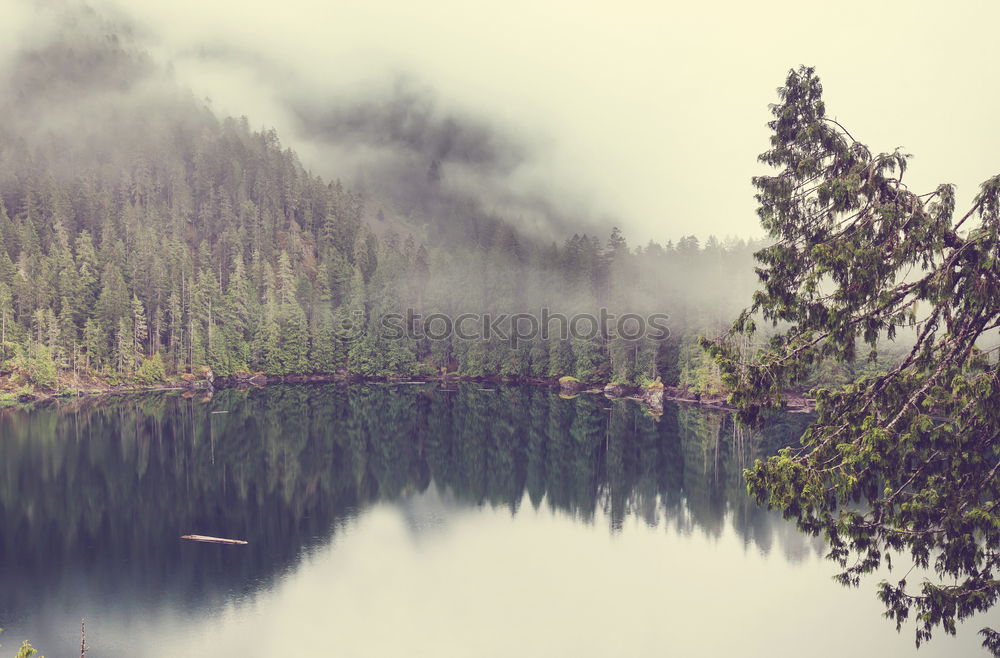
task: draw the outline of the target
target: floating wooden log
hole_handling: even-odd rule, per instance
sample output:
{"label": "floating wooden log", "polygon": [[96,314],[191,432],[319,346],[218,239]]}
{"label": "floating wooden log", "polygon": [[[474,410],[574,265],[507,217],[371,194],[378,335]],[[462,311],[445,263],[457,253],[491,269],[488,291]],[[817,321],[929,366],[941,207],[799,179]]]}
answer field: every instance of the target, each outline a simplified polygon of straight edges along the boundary
{"label": "floating wooden log", "polygon": [[247,541],[215,537],[191,534],[193,535],[185,535],[180,538],[182,539],[210,543],[224,544],[229,545],[248,545]]}

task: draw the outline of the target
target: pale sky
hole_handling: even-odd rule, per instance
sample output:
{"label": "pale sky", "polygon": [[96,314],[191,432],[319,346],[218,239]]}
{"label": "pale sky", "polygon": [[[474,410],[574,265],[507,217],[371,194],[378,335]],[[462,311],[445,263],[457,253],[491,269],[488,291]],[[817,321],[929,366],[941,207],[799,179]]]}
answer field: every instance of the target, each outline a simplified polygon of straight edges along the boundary
{"label": "pale sky", "polygon": [[789,67],[815,65],[824,83],[828,111],[876,152],[901,146],[915,155],[906,180],[921,193],[943,181],[959,184],[960,210],[984,179],[1000,172],[1000,86],[999,2],[732,2],[698,3],[507,0],[500,2],[383,0],[255,2],[251,0],[95,0],[114,3],[150,32],[157,57],[172,63],[176,76],[222,114],[247,115],[254,126],[274,126],[313,171],[329,176],[348,175],[300,134],[298,122],[288,109],[291,96],[316,102],[384,89],[401,74],[434,91],[439,111],[481,119],[528,147],[531,155],[511,176],[511,185],[552,197],[565,207],[595,216],[613,216],[633,244],[685,235],[759,235],[750,177],[762,171],[755,158],[767,145],[768,108]]}

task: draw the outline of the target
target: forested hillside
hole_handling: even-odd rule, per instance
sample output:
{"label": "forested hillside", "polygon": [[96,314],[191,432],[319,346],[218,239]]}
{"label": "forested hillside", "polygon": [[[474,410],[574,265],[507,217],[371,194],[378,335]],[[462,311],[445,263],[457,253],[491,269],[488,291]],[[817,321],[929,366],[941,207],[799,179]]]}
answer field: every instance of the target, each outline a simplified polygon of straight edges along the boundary
{"label": "forested hillside", "polygon": [[[272,130],[253,130],[245,119],[220,118],[179,88],[146,55],[90,14],[24,50],[4,74],[0,134],[0,362],[7,386],[56,387],[60,373],[97,375],[110,381],[150,383],[207,366],[222,377],[239,372],[356,374],[366,376],[433,374],[444,370],[469,376],[558,377],[637,383],[657,378],[707,390],[715,385],[714,369],[696,346],[696,334],[714,332],[753,291],[752,243],[686,237],[674,243],[630,247],[617,228],[601,236],[567,235],[561,244],[548,242],[478,205],[442,217],[403,211],[397,201],[366,197],[341,183],[312,176]],[[629,340],[603,334],[591,338],[535,337],[513,346],[501,336],[396,339],[382,320],[389,314],[540,314],[543,308],[553,313],[667,314],[670,335]]]}

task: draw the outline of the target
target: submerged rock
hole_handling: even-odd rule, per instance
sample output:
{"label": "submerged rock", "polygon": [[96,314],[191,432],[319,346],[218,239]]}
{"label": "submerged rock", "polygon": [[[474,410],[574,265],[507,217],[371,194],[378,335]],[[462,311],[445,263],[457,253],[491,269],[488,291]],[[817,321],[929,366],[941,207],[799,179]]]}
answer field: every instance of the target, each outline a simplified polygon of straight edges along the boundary
{"label": "submerged rock", "polygon": [[571,376],[564,376],[559,379],[559,384],[561,392],[566,393],[577,393],[587,388],[586,384],[585,384],[576,378]]}
{"label": "submerged rock", "polygon": [[250,374],[244,380],[246,384],[256,386],[263,386],[267,384],[267,377],[261,371],[256,373]]}
{"label": "submerged rock", "polygon": [[650,408],[655,413],[662,414],[663,410],[663,403],[665,395],[665,387],[659,379],[642,388],[641,395],[642,402]]}
{"label": "submerged rock", "polygon": [[204,366],[199,369],[199,376],[192,373],[181,373],[179,377],[181,385],[189,389],[206,390],[213,390],[214,374],[210,368]]}
{"label": "submerged rock", "polygon": [[637,391],[635,387],[619,383],[608,383],[604,388],[604,395],[611,397],[624,397]]}
{"label": "submerged rock", "polygon": [[666,386],[660,383],[663,399],[679,400],[684,401],[695,401],[699,400],[701,396],[686,389],[672,386]]}
{"label": "submerged rock", "polygon": [[229,379],[232,384],[237,387],[262,386],[268,384],[268,377],[261,372],[252,373],[245,371],[238,371],[232,375]]}

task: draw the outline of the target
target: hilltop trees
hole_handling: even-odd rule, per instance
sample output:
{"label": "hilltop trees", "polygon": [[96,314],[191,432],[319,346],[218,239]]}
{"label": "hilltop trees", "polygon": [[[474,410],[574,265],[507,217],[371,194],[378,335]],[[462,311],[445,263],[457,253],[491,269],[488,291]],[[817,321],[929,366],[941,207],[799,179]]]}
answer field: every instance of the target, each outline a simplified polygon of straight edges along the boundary
{"label": "hilltop trees", "polygon": [[[145,145],[162,157],[137,158],[121,170],[93,166],[68,179],[40,151],[28,152],[20,140],[0,132],[0,372],[32,363],[31,372],[68,371],[140,379],[210,368],[219,376],[252,369],[278,375],[349,370],[362,375],[407,375],[446,369],[474,376],[562,376],[636,383],[680,370],[675,346],[682,336],[702,331],[708,321],[729,311],[705,302],[707,288],[718,299],[720,270],[735,278],[747,270],[753,245],[733,241],[725,248],[701,249],[696,239],[631,249],[617,228],[604,243],[594,236],[576,235],[546,247],[496,218],[480,223],[473,243],[437,242],[424,226],[397,220],[395,228],[378,237],[364,223],[365,201],[338,183],[328,184],[307,173],[271,132],[252,132],[244,121],[208,119],[193,139]],[[553,315],[598,314],[601,307],[616,313],[670,313],[675,335],[666,341],[620,340],[604,333],[572,338],[555,325],[547,338],[534,337],[513,347],[501,336],[482,336],[469,340],[414,335],[398,339],[381,321],[388,313],[450,316],[470,312],[496,317],[518,313],[539,314],[543,307]],[[681,279],[702,279],[703,286],[679,285]],[[729,290],[730,310],[739,295]]]}
{"label": "hilltop trees", "polygon": [[[575,234],[547,245],[477,204],[447,204],[443,217],[418,216],[309,173],[272,130],[252,131],[245,119],[219,119],[166,80],[156,94],[127,103],[117,96],[95,99],[94,121],[74,132],[46,113],[49,107],[74,104],[67,90],[88,91],[58,67],[36,81],[52,95],[41,105],[24,89],[0,96],[10,120],[0,124],[0,385],[18,386],[8,375],[32,379],[19,365],[51,360],[56,373],[90,373],[118,381],[210,369],[223,376],[246,370],[280,374],[350,371],[371,376],[447,370],[473,376],[577,376],[583,379],[638,383],[662,375],[675,384],[682,368],[677,359],[679,342],[735,311],[753,245],[687,237],[676,244],[632,247],[618,228],[603,236]],[[388,313],[455,318],[466,312],[494,318],[521,313],[539,315],[543,307],[553,316],[609,313],[670,314],[672,336],[666,340],[620,340],[604,332],[574,338],[559,330],[515,344],[494,334],[466,340],[417,334],[398,338],[381,321]],[[141,54],[105,38],[103,26],[82,49],[110,65],[93,76],[112,75],[116,84],[137,85],[151,64]],[[29,60],[47,61],[43,43]]]}
{"label": "hilltop trees", "polygon": [[[774,175],[755,178],[760,219],[775,243],[757,254],[762,288],[736,322],[730,335],[709,346],[722,368],[733,399],[751,419],[762,409],[776,404],[784,387],[820,359],[874,358],[901,329],[915,335],[898,364],[838,389],[818,391],[818,416],[803,438],[803,446],[758,463],[747,472],[749,491],[796,520],[801,529],[824,536],[843,571],[839,580],[854,585],[883,564],[904,561],[938,576],[914,587],[905,566],[901,580],[881,584],[878,595],[897,625],[914,616],[918,646],[938,627],[954,634],[956,622],[992,606],[1000,595],[1000,513],[1000,372],[996,356],[996,330],[1000,325],[1000,175],[984,182],[970,209],[956,219],[954,188],[945,184],[926,194],[913,194],[902,182],[908,157],[900,152],[874,154],[827,114],[818,77],[810,67],[790,72],[773,111],[771,148],[759,158],[779,171]],[[752,360],[741,348],[760,317],[783,328]],[[1000,656],[1000,634],[984,628],[985,646]]]}

